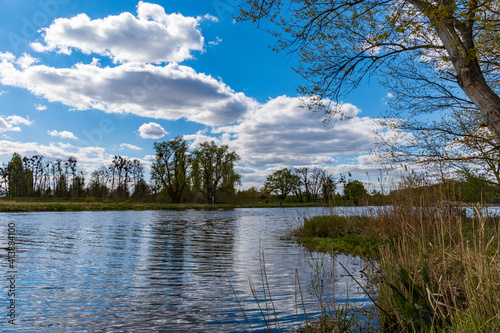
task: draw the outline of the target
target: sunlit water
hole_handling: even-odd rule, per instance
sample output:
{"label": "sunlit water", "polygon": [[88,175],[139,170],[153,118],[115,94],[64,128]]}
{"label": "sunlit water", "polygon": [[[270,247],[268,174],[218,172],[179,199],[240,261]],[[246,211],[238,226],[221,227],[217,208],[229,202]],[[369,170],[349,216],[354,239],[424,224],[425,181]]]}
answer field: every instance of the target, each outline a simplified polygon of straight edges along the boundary
{"label": "sunlit water", "polygon": [[[277,208],[273,209],[238,209],[226,211],[145,211],[34,213],[0,214],[0,247],[7,248],[8,223],[14,223],[16,234],[15,326],[8,323],[9,290],[7,251],[2,249],[0,267],[4,276],[0,298],[1,304],[0,331],[59,332],[242,332],[251,330],[240,309],[238,299],[254,331],[263,331],[266,326],[250,288],[249,280],[254,286],[261,306],[265,307],[261,275],[261,263],[264,258],[269,287],[281,328],[285,330],[304,322],[302,304],[296,305],[296,268],[308,316],[318,316],[320,307],[316,293],[318,280],[314,271],[315,262],[327,269],[320,273],[320,282],[324,284],[324,295],[331,299],[332,290],[331,257],[311,254],[286,237],[293,226],[305,216],[326,213],[322,208]],[[366,306],[370,301],[356,283],[348,277],[338,263],[342,263],[356,276],[360,283],[365,283],[361,271],[365,264],[358,258],[337,255],[335,267],[335,297],[337,302],[349,302],[358,306]]]}

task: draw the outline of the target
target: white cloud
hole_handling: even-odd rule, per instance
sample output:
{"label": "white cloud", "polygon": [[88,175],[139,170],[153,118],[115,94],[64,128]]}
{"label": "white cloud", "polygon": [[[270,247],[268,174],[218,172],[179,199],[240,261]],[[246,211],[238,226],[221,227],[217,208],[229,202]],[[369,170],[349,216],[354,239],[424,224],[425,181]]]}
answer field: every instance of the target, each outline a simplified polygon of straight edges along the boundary
{"label": "white cloud", "polygon": [[6,132],[6,131],[10,130],[12,126],[5,121],[6,120],[1,117],[0,118],[0,133]]}
{"label": "white cloud", "polygon": [[351,159],[350,158],[350,162],[328,166],[326,169],[330,172],[335,175],[346,174],[350,173],[354,175],[371,176],[378,177],[380,170],[386,170],[386,168],[379,164],[378,157],[374,154],[363,154]]}
{"label": "white cloud", "polygon": [[358,117],[360,110],[351,104],[345,104],[341,107],[347,119],[338,122],[335,117],[329,125],[325,125],[322,121],[323,115],[310,112],[307,108],[300,108],[303,102],[298,98],[282,96],[271,100],[257,109],[247,113],[237,125],[216,128],[212,132],[222,134],[221,140],[242,157],[242,164],[258,167],[275,166],[330,165],[334,163],[336,156],[354,154],[365,153],[374,147],[375,135],[374,130],[381,128],[370,117]]}
{"label": "white cloud", "polygon": [[93,53],[111,57],[115,63],[132,62],[152,63],[177,62],[192,58],[190,50],[203,51],[204,39],[198,27],[200,20],[211,18],[206,16],[197,18],[184,16],[178,13],[166,14],[164,8],[159,5],[140,1],[137,6],[137,17],[127,11],[118,15],[92,20],[84,13],[71,18],[61,18],[54,20],[50,27],[41,29],[44,44],[38,42],[32,44],[32,48],[37,52],[55,51],[59,53],[70,54],[73,48],[81,51],[86,54]]}
{"label": "white cloud", "polygon": [[29,67],[38,62],[38,59],[35,58],[25,53],[15,61],[22,69],[25,69]]}
{"label": "white cloud", "polygon": [[9,124],[13,125],[22,124],[26,125],[28,126],[32,124],[33,122],[26,118],[20,117],[22,116],[13,115],[11,116],[7,116],[6,118]]}
{"label": "white cloud", "polygon": [[343,120],[334,116],[328,124],[322,123],[323,113],[314,113],[303,107],[303,99],[282,96],[271,100],[249,112],[235,125],[218,127],[184,136],[191,143],[190,148],[195,148],[199,143],[212,140],[219,144],[227,144],[230,149],[238,153],[241,159],[236,169],[242,176],[243,187],[248,188],[252,186],[260,187],[268,175],[280,168],[296,168],[304,166],[324,168],[335,175],[350,172],[354,175],[366,177],[366,173],[377,176],[382,167],[374,155],[369,152],[377,148],[375,144],[381,139],[396,138],[395,133],[385,128],[373,118],[360,116],[360,110],[355,106],[347,103],[341,106],[345,116]]}
{"label": "white cloud", "polygon": [[119,150],[129,149],[134,150],[142,150],[142,148],[131,144],[123,143],[122,143]]}
{"label": "white cloud", "polygon": [[206,20],[214,22],[219,22],[219,20],[218,18],[214,16],[209,14],[205,14],[204,16],[197,16],[196,20],[201,21]]}
{"label": "white cloud", "polygon": [[0,133],[3,133],[7,131],[13,131],[20,132],[21,128],[17,126],[14,127],[13,125],[23,124],[24,125],[30,125],[33,123],[29,119],[21,117],[22,116],[13,115],[12,116],[8,116],[4,118],[4,116],[0,116]]}
{"label": "white cloud", "polygon": [[6,91],[0,91],[0,96],[6,93]]}
{"label": "white cloud", "polygon": [[47,110],[47,106],[45,105],[40,104],[36,104],[35,107],[35,109],[39,111],[43,111]]}
{"label": "white cloud", "polygon": [[144,124],[139,127],[139,133],[142,138],[149,139],[157,139],[161,138],[167,134],[169,134],[162,126],[156,123],[150,122],[151,123]]}
{"label": "white cloud", "polygon": [[386,96],[388,98],[394,98],[395,96],[395,95],[389,92],[388,92]]}
{"label": "white cloud", "polygon": [[78,139],[72,132],[66,131],[60,131],[55,130],[51,131],[47,131],[50,136],[55,137],[59,137],[69,139],[73,139],[77,140]]}
{"label": "white cloud", "polygon": [[221,41],[222,43],[222,39],[218,37],[216,37],[216,41],[212,41],[208,42],[209,45],[214,46],[218,45]]}
{"label": "white cloud", "polygon": [[88,147],[80,148],[69,144],[57,143],[51,143],[48,145],[43,145],[36,142],[19,142],[4,140],[0,140],[0,156],[10,158],[16,152],[23,156],[43,155],[47,160],[66,159],[70,157],[76,157],[79,166],[83,168],[85,171],[90,172],[101,165],[106,165],[110,163],[113,156],[105,153],[104,148],[98,147]]}
{"label": "white cloud", "polygon": [[256,102],[241,93],[235,93],[230,87],[208,75],[195,72],[192,68],[175,64],[160,66],[144,64],[125,64],[114,67],[103,68],[90,64],[77,64],[71,68],[55,68],[42,65],[32,65],[26,68],[19,68],[15,58],[9,53],[0,53],[0,83],[26,89],[38,96],[42,96],[50,102],[59,102],[79,110],[96,109],[111,113],[129,113],[151,118],[173,120],[181,118],[211,126],[234,123],[249,109],[255,107]]}
{"label": "white cloud", "polygon": [[199,144],[205,142],[210,141],[214,141],[217,145],[221,145],[223,143],[222,142],[219,138],[207,135],[207,130],[202,130],[195,133],[196,134],[191,134],[185,135],[183,136],[186,141],[190,142],[190,144],[189,148],[192,149],[196,149]]}

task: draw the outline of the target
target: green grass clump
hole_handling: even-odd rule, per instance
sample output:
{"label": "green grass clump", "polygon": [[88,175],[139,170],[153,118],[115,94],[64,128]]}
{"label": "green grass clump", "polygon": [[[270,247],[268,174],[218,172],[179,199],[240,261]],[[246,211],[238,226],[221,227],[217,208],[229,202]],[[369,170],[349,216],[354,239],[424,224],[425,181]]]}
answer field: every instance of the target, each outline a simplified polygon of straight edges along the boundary
{"label": "green grass clump", "polygon": [[332,252],[358,255],[376,259],[377,263],[370,277],[376,287],[380,318],[384,331],[393,332],[500,332],[500,219],[481,215],[481,208],[474,208],[476,213],[474,218],[465,217],[461,211],[445,205],[428,208],[396,203],[389,209],[380,208],[373,216],[324,216],[305,219],[304,224],[294,232],[299,243],[328,253]]}
{"label": "green grass clump", "polygon": [[316,216],[304,220],[303,226],[295,231],[294,233],[299,243],[314,251],[350,254],[372,257],[376,257],[378,246],[384,243],[384,241],[366,233],[365,230],[367,226],[373,224],[369,217],[353,216],[348,217],[336,215],[330,216]]}

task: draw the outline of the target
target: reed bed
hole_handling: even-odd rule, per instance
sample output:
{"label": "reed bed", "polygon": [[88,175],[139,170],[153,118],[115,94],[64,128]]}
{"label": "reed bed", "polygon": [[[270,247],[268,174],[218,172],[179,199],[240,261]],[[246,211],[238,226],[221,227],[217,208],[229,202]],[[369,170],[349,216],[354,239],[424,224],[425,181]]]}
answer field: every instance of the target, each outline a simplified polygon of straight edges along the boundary
{"label": "reed bed", "polygon": [[390,207],[380,207],[374,212],[365,216],[322,216],[305,219],[303,225],[294,232],[300,243],[328,252],[344,253],[361,255],[368,260],[375,260],[370,276],[376,289],[375,295],[382,331],[387,332],[500,332],[500,268],[499,217],[489,217],[479,204],[473,208],[473,216],[466,216],[463,210],[443,201],[428,205],[423,194],[413,201],[407,197],[394,201]]}

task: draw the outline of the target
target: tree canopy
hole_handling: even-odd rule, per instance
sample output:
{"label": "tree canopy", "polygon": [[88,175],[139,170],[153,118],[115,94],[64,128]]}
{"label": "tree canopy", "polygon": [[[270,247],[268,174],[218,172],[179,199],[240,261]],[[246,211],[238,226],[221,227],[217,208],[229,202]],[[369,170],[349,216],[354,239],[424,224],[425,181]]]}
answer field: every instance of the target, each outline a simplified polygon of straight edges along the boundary
{"label": "tree canopy", "polygon": [[204,194],[205,198],[208,203],[215,203],[220,192],[235,192],[235,185],[240,183],[241,176],[234,171],[234,163],[239,160],[239,156],[234,152],[229,151],[229,147],[225,145],[218,146],[214,141],[200,143],[197,148],[193,153],[192,167],[191,176],[194,189],[200,191]]}
{"label": "tree canopy", "polygon": [[[238,20],[250,20],[260,23],[267,18],[277,26],[268,30],[278,38],[275,50],[280,51],[284,50],[298,55],[300,62],[294,69],[307,80],[307,84],[299,88],[299,93],[311,97],[310,108],[322,107],[329,116],[340,113],[341,109],[334,103],[357,87],[365,78],[377,73],[384,83],[407,96],[413,95],[414,104],[432,102],[432,106],[426,105],[425,113],[431,108],[446,109],[458,107],[474,108],[480,111],[486,123],[499,142],[500,136],[500,98],[498,92],[500,80],[500,3],[494,0],[307,0],[247,0],[247,4],[241,8]],[[407,105],[411,113],[420,111]]]}
{"label": "tree canopy", "polygon": [[156,142],[154,146],[156,153],[155,160],[152,165],[151,170],[151,177],[153,181],[158,182],[163,190],[165,190],[174,203],[179,203],[188,184],[188,169],[190,162],[187,152],[188,146],[183,137],[178,137],[167,142],[166,141]]}
{"label": "tree canopy", "polygon": [[268,176],[264,185],[265,191],[272,193],[276,193],[281,200],[285,200],[288,194],[295,188],[298,181],[300,179],[299,176],[292,174],[291,170],[284,168],[276,171],[272,174]]}

